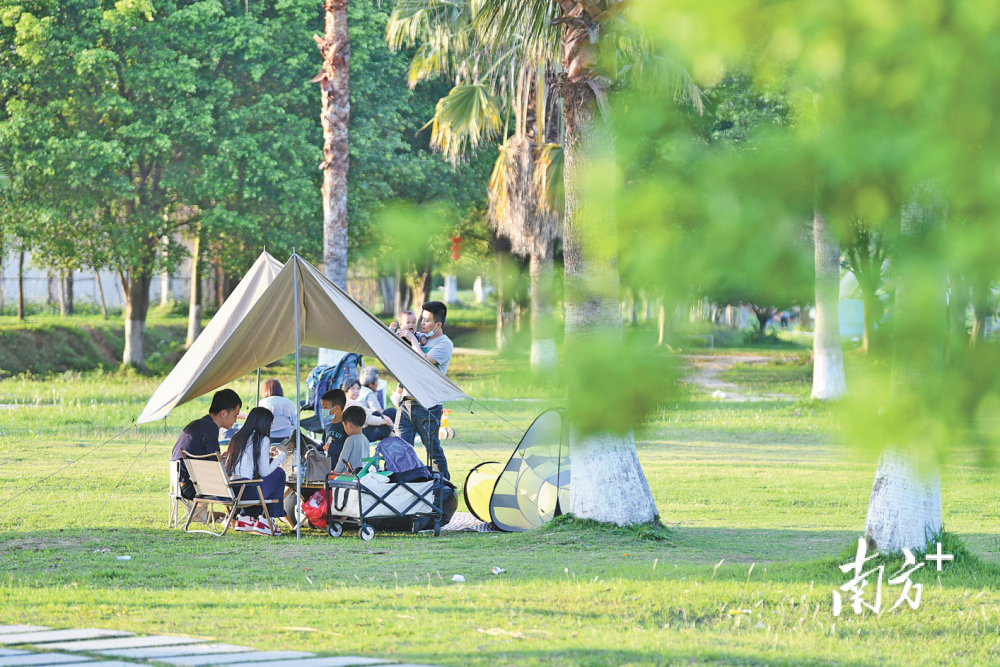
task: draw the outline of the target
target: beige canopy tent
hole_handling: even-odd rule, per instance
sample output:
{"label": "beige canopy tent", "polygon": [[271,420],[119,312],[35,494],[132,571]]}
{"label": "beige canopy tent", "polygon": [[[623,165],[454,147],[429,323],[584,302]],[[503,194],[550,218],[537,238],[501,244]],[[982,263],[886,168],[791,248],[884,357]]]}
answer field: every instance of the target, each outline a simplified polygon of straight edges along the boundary
{"label": "beige canopy tent", "polygon": [[143,423],[165,418],[174,408],[293,353],[296,357],[296,401],[299,405],[299,345],[337,349],[378,358],[420,404],[428,407],[450,400],[469,398],[466,394],[398,337],[379,320],[311,265],[295,254],[283,265],[264,251],[195,342],[151,397],[137,421]]}

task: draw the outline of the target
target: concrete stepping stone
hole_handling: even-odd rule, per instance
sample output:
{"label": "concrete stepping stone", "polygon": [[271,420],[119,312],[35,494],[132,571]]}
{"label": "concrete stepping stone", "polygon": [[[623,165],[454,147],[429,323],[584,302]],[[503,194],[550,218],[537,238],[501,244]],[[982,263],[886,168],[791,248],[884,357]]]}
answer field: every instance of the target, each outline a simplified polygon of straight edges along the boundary
{"label": "concrete stepping stone", "polygon": [[0,657],[24,655],[28,653],[28,651],[21,650],[7,649],[0,649]]}
{"label": "concrete stepping stone", "polygon": [[149,659],[156,660],[180,656],[218,654],[222,653],[229,654],[234,654],[242,652],[252,652],[253,648],[244,646],[224,644],[190,644],[176,646],[124,649],[95,651],[101,655],[131,659]]}
{"label": "concrete stepping stone", "polygon": [[73,651],[97,651],[119,649],[161,647],[204,642],[205,638],[199,638],[172,636],[162,636],[129,637],[112,639],[96,639],[79,641],[51,643],[44,645],[46,649]]}
{"label": "concrete stepping stone", "polygon": [[95,666],[96,667],[145,667],[139,663],[135,663],[116,661],[100,661],[98,662],[90,662],[86,663],[87,667]]}
{"label": "concrete stepping stone", "polygon": [[68,655],[53,653],[28,653],[24,655],[16,656],[0,657],[0,667],[14,667],[34,665],[49,665],[84,662],[89,662],[91,659],[87,657],[75,655]]}
{"label": "concrete stepping stone", "polygon": [[[297,658],[313,658],[316,654],[296,651],[270,651],[268,652],[256,652],[228,654],[184,656],[175,658],[164,658],[157,661],[184,667],[199,667],[207,665],[222,665],[236,663],[255,663],[269,661],[279,661]],[[277,663],[270,663],[267,667],[272,667]],[[261,667],[259,664],[253,667]]]}
{"label": "concrete stepping stone", "polygon": [[120,631],[96,629],[76,629],[69,630],[29,632],[0,635],[0,644],[28,644],[69,641],[73,640],[133,636],[135,633]]}
{"label": "concrete stepping stone", "polygon": [[48,630],[51,628],[43,626],[21,625],[0,625],[0,634],[5,634],[40,631]]}
{"label": "concrete stepping stone", "polygon": [[387,660],[364,657],[336,656],[332,657],[296,660],[282,660],[269,662],[264,665],[253,663],[234,663],[226,667],[350,667],[367,665],[388,664]]}

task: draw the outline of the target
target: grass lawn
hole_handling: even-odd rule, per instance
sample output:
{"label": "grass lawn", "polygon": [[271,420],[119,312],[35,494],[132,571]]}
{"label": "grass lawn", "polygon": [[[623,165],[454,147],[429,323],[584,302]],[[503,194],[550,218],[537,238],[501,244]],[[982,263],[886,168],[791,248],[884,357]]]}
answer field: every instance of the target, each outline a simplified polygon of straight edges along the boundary
{"label": "grass lawn", "polygon": [[[974,453],[959,450],[942,472],[945,528],[968,548],[938,576],[929,564],[912,577],[924,586],[918,611],[904,606],[880,617],[831,614],[831,591],[850,579],[836,567],[850,560],[864,519],[876,461],[847,444],[828,410],[803,401],[721,403],[693,388],[637,429],[639,455],[663,520],[670,526],[668,540],[654,539],[648,531],[602,528],[564,520],[525,534],[380,535],[367,544],[350,535],[334,540],[312,530],[299,542],[233,533],[221,539],[166,530],[167,459],[180,427],[207,409],[208,396],[176,409],[167,422],[124,431],[160,380],[93,373],[0,380],[0,622],[119,628],[139,633],[179,632],[272,649],[300,648],[325,655],[362,654],[443,665],[959,665],[995,664],[1000,640],[1000,538],[996,472],[978,467]],[[467,356],[455,358],[452,375],[480,404],[453,405],[452,422],[461,439],[444,442],[456,483],[480,460],[505,461],[521,433],[545,406],[562,403],[552,386],[522,375],[508,358]],[[732,370],[730,379],[761,393],[807,394],[806,365],[782,362]],[[883,609],[893,606],[902,587],[883,584]],[[286,364],[265,372],[291,387],[291,366]],[[252,378],[231,385],[252,402]],[[488,574],[494,564],[507,568],[502,576]],[[466,576],[464,585],[450,581],[453,573]],[[886,578],[899,567],[888,562]]]}

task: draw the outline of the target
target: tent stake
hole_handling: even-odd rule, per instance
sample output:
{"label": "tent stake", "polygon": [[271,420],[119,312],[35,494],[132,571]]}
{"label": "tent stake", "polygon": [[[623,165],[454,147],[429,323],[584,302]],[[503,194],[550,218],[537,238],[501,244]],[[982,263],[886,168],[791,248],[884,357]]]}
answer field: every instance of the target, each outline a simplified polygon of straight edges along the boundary
{"label": "tent stake", "polygon": [[299,542],[301,535],[301,519],[299,508],[301,501],[301,453],[300,420],[301,403],[300,398],[300,373],[299,308],[297,277],[297,265],[294,247],[291,259],[293,263],[293,289],[294,311],[295,343],[295,366],[296,400],[297,407],[295,428],[296,444],[296,497],[295,501],[296,523],[296,538]]}

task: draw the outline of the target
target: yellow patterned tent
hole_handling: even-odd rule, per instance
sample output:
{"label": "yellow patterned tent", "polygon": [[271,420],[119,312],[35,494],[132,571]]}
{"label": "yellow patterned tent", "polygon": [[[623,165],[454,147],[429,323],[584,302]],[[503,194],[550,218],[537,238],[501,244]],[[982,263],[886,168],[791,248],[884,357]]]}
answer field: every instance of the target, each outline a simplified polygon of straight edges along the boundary
{"label": "yellow patterned tent", "polygon": [[495,483],[489,505],[490,516],[495,526],[503,531],[516,532],[539,527],[560,514],[569,506],[569,487],[570,477],[568,435],[568,426],[564,410],[550,410],[541,414],[528,429]]}

